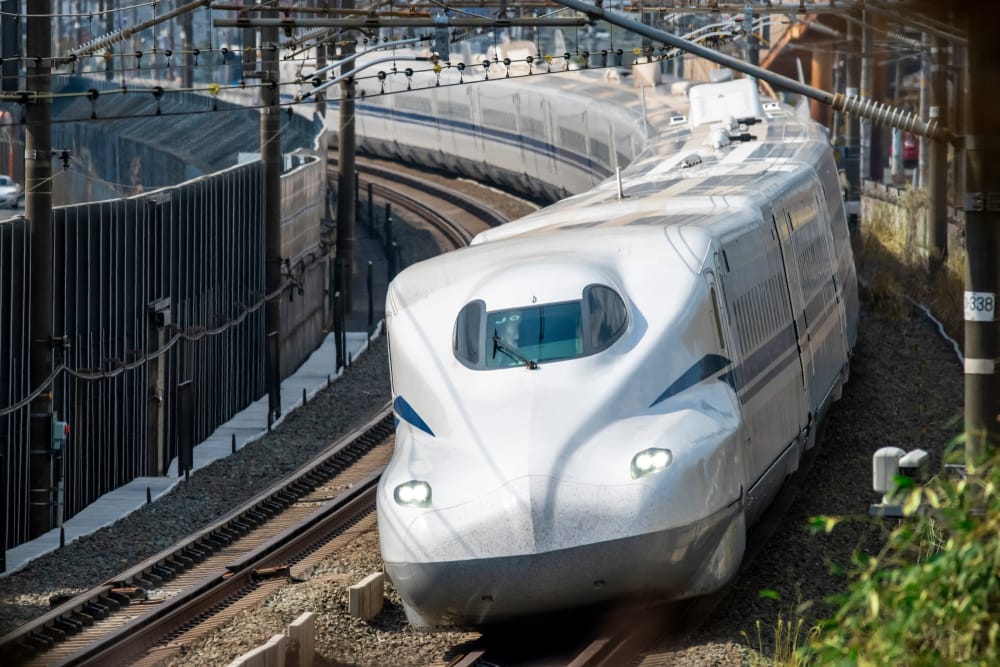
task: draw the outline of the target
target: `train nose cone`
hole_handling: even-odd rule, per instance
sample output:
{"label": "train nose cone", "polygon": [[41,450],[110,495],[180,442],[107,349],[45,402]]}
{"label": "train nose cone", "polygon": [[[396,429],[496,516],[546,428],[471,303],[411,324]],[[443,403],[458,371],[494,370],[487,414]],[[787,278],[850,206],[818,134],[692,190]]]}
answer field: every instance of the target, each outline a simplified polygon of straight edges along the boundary
{"label": "train nose cone", "polygon": [[735,505],[700,523],[666,528],[668,512],[644,510],[645,495],[640,485],[601,485],[562,481],[547,476],[521,477],[468,503],[427,513],[415,520],[408,529],[406,562],[385,562],[387,572],[402,594],[409,620],[416,627],[474,627],[524,615],[599,603],[626,595],[659,593],[674,596],[687,592],[720,544],[738,509]]}
{"label": "train nose cone", "polygon": [[526,476],[511,481],[499,488],[463,504],[423,514],[414,520],[407,532],[407,557],[410,562],[437,562],[522,555],[569,548],[582,543],[620,538],[634,530],[635,509],[640,503],[641,489],[640,485],[618,486],[603,486],[562,481],[550,476]]}

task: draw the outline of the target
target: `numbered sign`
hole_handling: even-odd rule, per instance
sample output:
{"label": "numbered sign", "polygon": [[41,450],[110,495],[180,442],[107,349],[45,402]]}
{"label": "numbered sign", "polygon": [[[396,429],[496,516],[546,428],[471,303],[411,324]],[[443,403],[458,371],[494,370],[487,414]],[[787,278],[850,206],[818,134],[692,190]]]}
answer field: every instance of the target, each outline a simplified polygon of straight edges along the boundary
{"label": "numbered sign", "polygon": [[995,318],[996,302],[996,294],[987,292],[977,292],[965,291],[965,320],[970,321],[993,321]]}

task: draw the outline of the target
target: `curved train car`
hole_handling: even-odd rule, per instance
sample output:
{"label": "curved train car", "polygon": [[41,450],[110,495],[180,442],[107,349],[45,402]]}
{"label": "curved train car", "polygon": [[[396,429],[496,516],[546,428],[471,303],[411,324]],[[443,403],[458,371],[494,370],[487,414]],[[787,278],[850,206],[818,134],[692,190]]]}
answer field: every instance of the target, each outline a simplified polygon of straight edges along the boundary
{"label": "curved train car", "polygon": [[[632,85],[608,85],[604,71],[583,70],[557,76],[546,75],[506,78],[497,71],[505,69],[503,63],[493,63],[489,70],[472,65],[460,72],[453,67],[436,75],[424,68],[406,76],[400,73],[409,61],[401,60],[394,75],[359,82],[355,111],[358,149],[381,157],[397,159],[461,174],[549,202],[586,191],[628,165],[645,146],[651,129],[680,111],[659,99],[655,111],[644,112],[642,97]],[[327,123],[330,128],[338,127],[336,104],[332,104]],[[537,73],[550,66],[538,59],[531,69]],[[420,64],[409,62],[412,71]]]}
{"label": "curved train car", "polygon": [[762,105],[752,79],[691,87],[687,119],[658,131],[623,175],[476,238],[473,246],[413,265],[393,280],[386,300],[397,447],[377,492],[380,544],[386,572],[400,591],[410,623],[419,628],[479,627],[529,615],[644,595],[676,600],[717,590],[733,577],[742,557],[747,527],[758,517],[815,439],[816,426],[847,380],[858,315],[855,272],[835,163],[823,129],[775,102]]}

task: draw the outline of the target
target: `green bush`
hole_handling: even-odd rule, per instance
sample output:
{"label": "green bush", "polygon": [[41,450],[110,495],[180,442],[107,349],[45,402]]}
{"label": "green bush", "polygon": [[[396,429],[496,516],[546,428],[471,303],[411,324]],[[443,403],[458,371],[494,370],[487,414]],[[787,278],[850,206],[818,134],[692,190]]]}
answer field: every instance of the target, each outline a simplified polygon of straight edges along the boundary
{"label": "green bush", "polygon": [[[848,591],[834,600],[839,609],[832,618],[820,624],[820,631],[802,651],[804,663],[823,665],[938,667],[948,665],[1000,665],[1000,474],[1000,459],[968,479],[937,478],[922,487],[903,488],[905,518],[893,529],[883,550],[875,557],[857,556]],[[813,521],[816,530],[835,530],[836,520],[818,516]]]}

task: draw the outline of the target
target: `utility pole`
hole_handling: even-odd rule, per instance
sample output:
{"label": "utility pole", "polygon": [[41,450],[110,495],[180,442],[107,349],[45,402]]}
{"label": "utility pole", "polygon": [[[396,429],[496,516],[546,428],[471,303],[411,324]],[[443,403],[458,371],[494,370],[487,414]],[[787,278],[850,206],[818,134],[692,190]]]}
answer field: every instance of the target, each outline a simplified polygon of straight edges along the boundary
{"label": "utility pole", "polygon": [[0,56],[2,60],[2,89],[5,93],[19,90],[20,36],[20,0],[1,0],[0,9],[3,13],[2,20],[2,52]]}
{"label": "utility pole", "polygon": [[[280,381],[280,305],[282,296],[280,292],[282,256],[281,249],[281,198],[280,179],[282,164],[280,128],[279,66],[278,57],[279,31],[278,26],[262,27],[260,40],[261,86],[260,90],[261,118],[260,135],[261,155],[265,168],[265,291],[268,296],[265,308],[265,374],[269,403],[268,426],[281,414]],[[268,10],[262,13],[267,17],[277,16],[275,10]]]}
{"label": "utility pole", "polygon": [[[14,92],[20,90],[21,36],[21,0],[0,0],[0,10],[3,14],[0,24],[0,37],[2,41],[0,73],[0,89],[4,92]],[[24,183],[24,164],[19,155],[15,155],[15,148],[19,143],[23,144],[23,127],[12,126],[7,129],[8,137],[8,153],[2,163],[7,165],[8,173],[18,182]]]}
{"label": "utility pole", "polygon": [[[925,31],[922,35],[921,63],[919,79],[919,112],[922,118],[929,117],[931,72],[932,65],[931,54],[931,34]],[[927,188],[929,183],[928,162],[930,141],[922,136],[919,140],[919,149],[917,175],[914,185],[919,188]]]}
{"label": "utility pole", "polygon": [[[847,200],[854,203],[854,211],[849,214],[856,220],[858,214],[857,207],[860,196],[859,154],[860,150],[860,126],[859,117],[854,114],[846,114],[845,147],[845,172],[848,183],[848,193]],[[845,93],[847,97],[857,96],[859,92],[860,62],[859,51],[858,24],[854,19],[847,23],[848,47],[845,56]],[[856,17],[860,12],[853,12]]]}
{"label": "utility pole", "polygon": [[[873,40],[870,11],[862,8],[861,51],[860,95],[864,98],[871,98],[873,78]],[[872,173],[871,167],[872,155],[872,124],[870,120],[862,119],[860,125],[859,163],[860,167],[859,179],[861,183],[871,179]]]}
{"label": "utility pole", "polygon": [[747,62],[753,65],[759,65],[759,42],[753,30],[753,25],[754,13],[752,7],[748,4],[744,10],[744,17],[743,21],[745,33],[745,58]]}
{"label": "utility pole", "polygon": [[[26,105],[25,160],[25,215],[30,222],[31,252],[30,322],[31,342],[30,378],[32,386],[38,386],[47,380],[53,371],[53,289],[52,270],[53,234],[51,176],[51,24],[52,0],[33,0],[27,20],[27,88],[31,94]],[[53,508],[52,395],[50,386],[31,402],[30,437],[30,492],[29,533],[34,538],[48,531],[53,526]]]}
{"label": "utility pole", "polygon": [[[105,23],[105,34],[111,34],[114,30],[114,14],[110,11],[105,12],[107,5],[111,3],[104,0],[100,0],[99,7],[99,11],[103,16]],[[105,76],[106,80],[112,80],[114,77],[114,57],[107,57],[105,68]],[[107,46],[107,53],[110,55],[114,53],[114,46]]]}
{"label": "utility pole", "polygon": [[193,23],[193,12],[190,11],[183,14],[181,18],[184,40],[182,44],[183,54],[182,84],[184,88],[191,89],[194,84],[194,65],[195,61],[193,51],[195,45]]}
{"label": "utility pole", "polygon": [[[887,57],[885,48],[881,41],[876,42],[874,35],[886,35],[888,22],[885,12],[873,12],[870,17],[871,25],[871,39],[869,43],[872,50],[871,57],[871,84],[870,95],[872,99],[881,100],[888,100],[888,68],[886,63]],[[888,156],[888,146],[887,139],[891,129],[882,123],[872,124],[872,130],[870,136],[870,178],[877,183],[883,183],[885,167]]]}
{"label": "utility pole", "polygon": [[[948,251],[947,183],[948,169],[947,161],[948,145],[945,141],[928,139],[928,192],[929,196],[928,209],[929,277],[933,281],[947,257]],[[929,116],[946,126],[950,126],[947,107],[946,90],[946,51],[941,37],[935,34],[932,38],[931,56]]]}
{"label": "utility pole", "polygon": [[968,59],[969,81],[965,139],[966,159],[966,179],[964,199],[968,261],[965,285],[965,407],[966,463],[971,469],[994,454],[1000,430],[996,365],[1000,350],[998,346],[997,297],[1000,290],[996,260],[1000,252],[1000,116],[996,112],[1000,97],[1000,42],[995,35],[995,27],[1000,19],[1000,3],[966,3],[964,8],[968,32]]}
{"label": "utility pole", "polygon": [[[317,40],[316,47],[315,66],[318,71],[326,67],[327,61],[327,45],[325,40]],[[316,111],[325,122],[327,108],[325,91],[321,91],[315,95],[315,104]],[[315,0],[315,7],[319,9],[328,9],[328,0]],[[319,77],[320,84],[326,80],[326,74],[324,71]]]}
{"label": "utility pole", "polygon": [[[346,314],[352,312],[353,290],[353,278],[356,237],[355,212],[356,205],[355,198],[355,126],[354,81],[353,77],[346,77],[341,83],[341,97],[339,111],[338,157],[339,162],[336,219],[337,238],[336,243],[336,266],[335,275],[339,276],[339,284],[335,287],[340,291]],[[345,32],[341,32],[341,56],[347,56],[354,53],[354,48]],[[354,0],[341,0],[341,9],[354,9]],[[341,75],[346,74],[354,65],[348,64],[341,67]]]}

